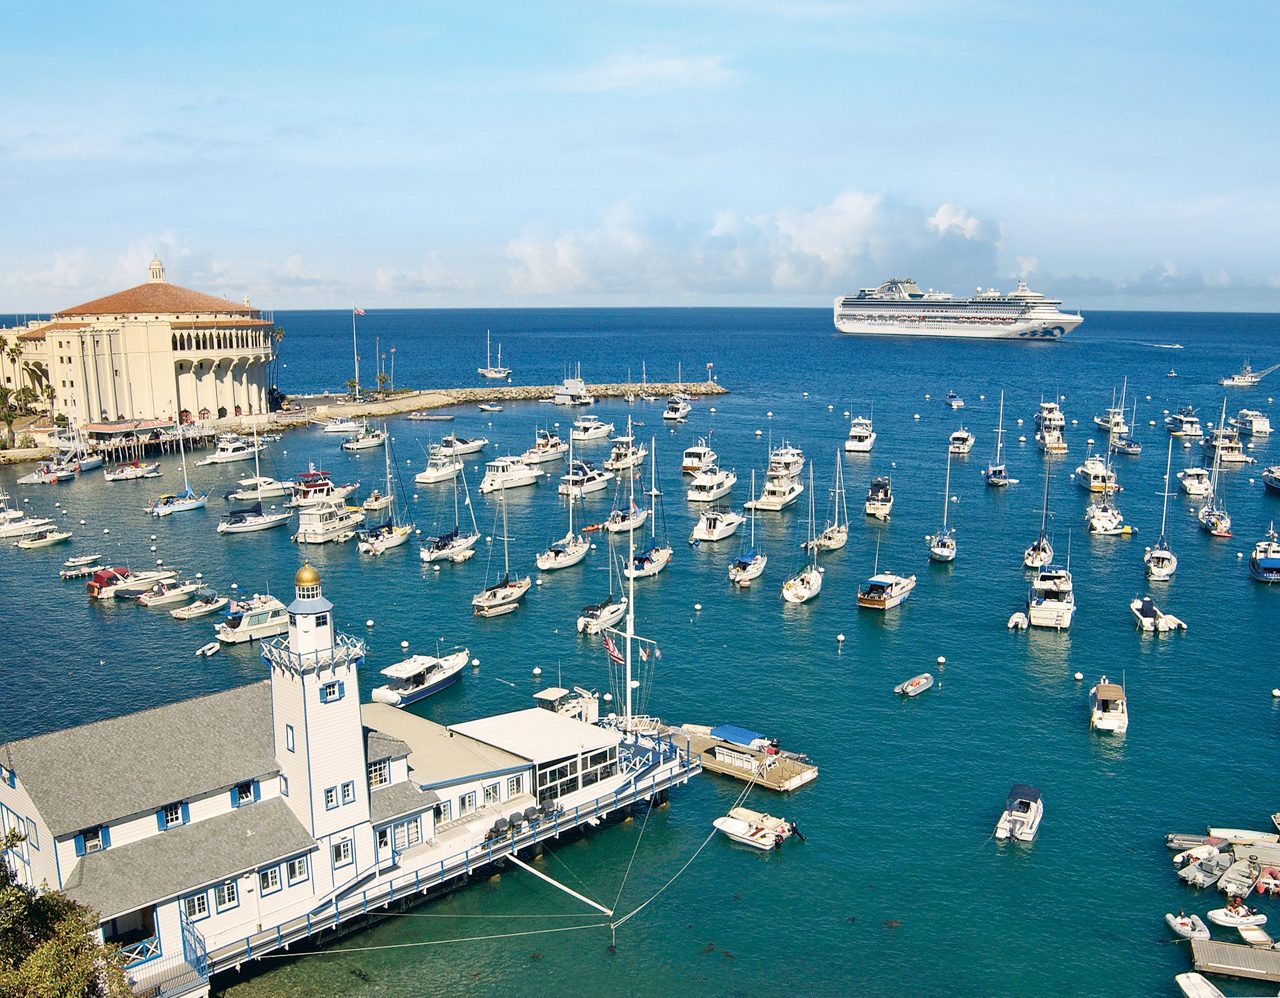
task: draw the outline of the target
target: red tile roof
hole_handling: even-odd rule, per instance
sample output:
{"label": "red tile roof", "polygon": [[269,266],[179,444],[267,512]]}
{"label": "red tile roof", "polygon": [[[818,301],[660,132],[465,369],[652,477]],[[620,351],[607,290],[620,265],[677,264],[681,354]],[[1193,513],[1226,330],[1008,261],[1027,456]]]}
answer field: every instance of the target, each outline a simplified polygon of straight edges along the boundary
{"label": "red tile roof", "polygon": [[165,282],[149,282],[59,312],[57,316],[96,315],[210,313],[256,316],[257,311],[249,306],[187,289]]}
{"label": "red tile roof", "polygon": [[45,340],[47,331],[70,330],[85,328],[91,324],[87,322],[50,322],[38,327],[29,329],[19,334],[15,339],[25,342],[40,342]]}

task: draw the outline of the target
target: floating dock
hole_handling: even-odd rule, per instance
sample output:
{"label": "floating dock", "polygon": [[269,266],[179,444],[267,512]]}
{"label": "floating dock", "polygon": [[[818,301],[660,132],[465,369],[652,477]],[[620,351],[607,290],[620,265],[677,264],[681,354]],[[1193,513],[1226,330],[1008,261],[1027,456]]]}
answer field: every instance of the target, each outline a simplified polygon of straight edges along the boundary
{"label": "floating dock", "polygon": [[1280,951],[1221,941],[1196,939],[1191,941],[1192,954],[1195,970],[1204,973],[1280,983]]}
{"label": "floating dock", "polygon": [[749,782],[780,792],[790,792],[816,779],[819,768],[802,755],[775,749],[752,747],[751,739],[733,740],[712,733],[723,729],[693,724],[685,724],[664,729],[677,744],[684,739],[691,755],[700,758],[703,770]]}

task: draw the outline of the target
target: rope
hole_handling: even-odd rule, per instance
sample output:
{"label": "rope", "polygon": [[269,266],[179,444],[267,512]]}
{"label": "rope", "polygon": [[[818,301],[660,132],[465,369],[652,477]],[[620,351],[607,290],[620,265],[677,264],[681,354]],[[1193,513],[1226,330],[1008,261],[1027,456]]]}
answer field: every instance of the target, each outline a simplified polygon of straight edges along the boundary
{"label": "rope", "polygon": [[571,877],[580,884],[583,889],[583,893],[594,901],[601,903],[591,893],[586,884],[580,877],[578,877],[570,867],[556,856],[555,853],[544,847],[544,854],[559,863]]}
{"label": "rope", "polygon": [[636,841],[633,851],[618,890],[612,909],[616,911],[623,891],[635,860],[638,849],[644,835],[649,817],[652,812],[652,806],[646,810],[645,818]]}
{"label": "rope", "polygon": [[316,950],[303,953],[280,952],[263,954],[255,959],[291,959],[300,956],[324,956],[433,946],[459,943],[496,940],[608,927],[608,922],[599,922],[588,925],[569,926],[504,933],[440,940],[435,940],[332,949]]}

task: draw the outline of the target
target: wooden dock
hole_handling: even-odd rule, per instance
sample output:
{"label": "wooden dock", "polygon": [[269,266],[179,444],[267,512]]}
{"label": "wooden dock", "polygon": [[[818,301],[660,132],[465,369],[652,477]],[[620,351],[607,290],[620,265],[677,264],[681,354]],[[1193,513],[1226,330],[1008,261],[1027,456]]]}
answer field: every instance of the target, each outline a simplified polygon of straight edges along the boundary
{"label": "wooden dock", "polygon": [[691,754],[700,758],[703,770],[720,774],[747,782],[753,781],[759,785],[780,792],[790,792],[816,779],[818,775],[818,766],[792,753],[762,751],[712,736],[708,727],[688,724],[669,727],[665,730],[676,742],[685,741]]}
{"label": "wooden dock", "polygon": [[1195,970],[1204,973],[1272,982],[1280,982],[1280,951],[1241,944],[1223,942],[1216,940],[1198,940],[1191,940],[1192,955]]}

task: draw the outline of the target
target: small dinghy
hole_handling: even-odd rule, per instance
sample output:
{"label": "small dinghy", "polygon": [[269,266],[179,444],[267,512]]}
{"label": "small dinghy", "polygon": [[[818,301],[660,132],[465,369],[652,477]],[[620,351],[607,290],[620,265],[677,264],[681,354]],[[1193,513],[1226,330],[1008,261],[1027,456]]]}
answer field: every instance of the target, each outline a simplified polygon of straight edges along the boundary
{"label": "small dinghy", "polygon": [[1280,834],[1247,829],[1211,827],[1206,830],[1208,836],[1218,837],[1224,839],[1232,845],[1241,845],[1245,846],[1257,843],[1265,843],[1274,844],[1280,841]]}
{"label": "small dinghy", "polygon": [[1220,848],[1229,844],[1225,838],[1203,834],[1181,833],[1168,833],[1166,837],[1166,845],[1170,850],[1181,851],[1202,845],[1213,845]]}
{"label": "small dinghy", "polygon": [[1026,613],[1022,612],[1016,612],[1008,620],[1007,629],[1023,631],[1029,629],[1029,620]]}
{"label": "small dinghy", "polygon": [[99,561],[102,556],[97,553],[70,557],[63,563],[63,567],[68,569],[73,568],[82,567],[93,564]]}
{"label": "small dinghy", "polygon": [[763,813],[736,806],[727,815],[714,819],[713,826],[733,841],[763,850],[778,849],[786,838],[795,835],[803,840],[794,823]]}
{"label": "small dinghy", "polygon": [[1186,630],[1187,626],[1185,622],[1173,615],[1162,612],[1156,606],[1150,596],[1134,597],[1129,605],[1139,628],[1145,632],[1166,633],[1181,629]]}
{"label": "small dinghy", "polygon": [[1255,926],[1265,925],[1268,917],[1241,903],[1237,905],[1211,910],[1207,914],[1208,919],[1215,924],[1228,927]]}
{"label": "small dinghy", "polygon": [[1256,860],[1240,859],[1233,863],[1219,879],[1217,887],[1230,897],[1246,897],[1252,892],[1260,877],[1261,868]]}
{"label": "small dinghy", "polygon": [[211,641],[197,650],[195,654],[198,657],[210,657],[218,653],[220,649],[220,643],[217,641]]}
{"label": "small dinghy", "polygon": [[910,697],[914,697],[934,686],[934,677],[927,672],[916,676],[894,687],[893,693]]}
{"label": "small dinghy", "polygon": [[1217,855],[1220,851],[1219,846],[1212,844],[1204,844],[1181,851],[1172,857],[1172,861],[1175,867],[1179,869],[1187,865],[1211,856]]}
{"label": "small dinghy", "polygon": [[1261,927],[1254,925],[1237,925],[1236,929],[1242,938],[1248,945],[1260,948],[1269,948],[1273,947],[1274,942],[1271,936]]}
{"label": "small dinghy", "polygon": [[1184,998],[1225,998],[1223,992],[1201,974],[1197,972],[1187,972],[1176,975],[1175,980]]}
{"label": "small dinghy", "polygon": [[1192,886],[1203,887],[1209,887],[1214,885],[1232,864],[1230,855],[1214,854],[1187,866],[1178,872],[1178,876]]}
{"label": "small dinghy", "polygon": [[1210,939],[1210,932],[1202,919],[1196,914],[1187,915],[1180,911],[1177,915],[1166,913],[1165,918],[1167,924],[1174,933],[1185,939]]}

